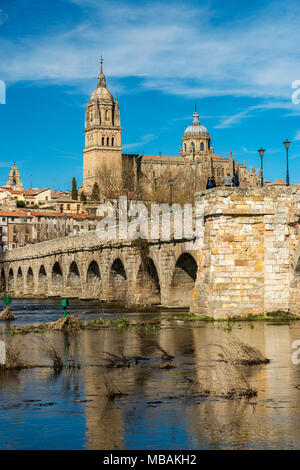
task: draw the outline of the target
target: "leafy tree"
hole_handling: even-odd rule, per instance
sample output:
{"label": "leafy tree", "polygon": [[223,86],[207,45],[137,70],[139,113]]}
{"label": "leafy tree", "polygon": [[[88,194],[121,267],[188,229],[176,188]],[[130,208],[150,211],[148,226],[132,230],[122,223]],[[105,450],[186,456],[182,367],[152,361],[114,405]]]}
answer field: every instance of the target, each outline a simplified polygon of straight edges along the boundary
{"label": "leafy tree", "polygon": [[72,200],[77,200],[78,198],[78,193],[76,179],[77,178],[73,177],[72,182]]}
{"label": "leafy tree", "polygon": [[97,182],[95,182],[93,186],[92,194],[91,199],[94,201],[99,201],[100,199],[100,193],[99,186]]}
{"label": "leafy tree", "polygon": [[80,195],[80,201],[82,202],[86,202],[87,200],[87,198],[83,190]]}

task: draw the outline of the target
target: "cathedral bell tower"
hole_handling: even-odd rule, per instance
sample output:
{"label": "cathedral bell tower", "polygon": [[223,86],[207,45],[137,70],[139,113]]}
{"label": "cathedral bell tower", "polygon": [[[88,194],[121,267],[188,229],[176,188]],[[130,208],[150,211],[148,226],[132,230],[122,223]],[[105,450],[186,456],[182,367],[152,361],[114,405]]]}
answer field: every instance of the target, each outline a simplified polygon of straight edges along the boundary
{"label": "cathedral bell tower", "polygon": [[87,101],[85,120],[85,145],[83,153],[83,191],[87,194],[91,194],[94,183],[100,181],[98,176],[104,166],[110,170],[117,179],[122,177],[122,155],[120,114],[118,102],[114,100],[112,95],[106,86],[106,79],[103,70],[103,61],[101,56],[101,68],[98,80],[97,87],[91,95],[91,99]]}

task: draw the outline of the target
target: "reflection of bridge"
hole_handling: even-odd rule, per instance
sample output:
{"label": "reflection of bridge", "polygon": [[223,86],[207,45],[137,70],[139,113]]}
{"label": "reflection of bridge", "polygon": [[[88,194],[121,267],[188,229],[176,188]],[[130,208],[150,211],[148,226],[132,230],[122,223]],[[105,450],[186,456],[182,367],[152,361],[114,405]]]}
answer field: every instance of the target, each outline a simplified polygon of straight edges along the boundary
{"label": "reflection of bridge", "polygon": [[21,296],[42,295],[93,298],[135,304],[160,304],[167,306],[189,307],[192,312],[216,316],[258,313],[274,310],[288,310],[299,313],[300,295],[300,233],[299,228],[300,206],[300,189],[296,187],[283,188],[264,188],[216,189],[199,198],[203,206],[205,217],[201,247],[196,250],[186,250],[186,244],[183,239],[172,242],[152,242],[142,257],[140,249],[127,242],[115,244],[100,242],[95,232],[84,235],[54,240],[20,248],[3,253],[0,258],[1,280],[1,291]]}

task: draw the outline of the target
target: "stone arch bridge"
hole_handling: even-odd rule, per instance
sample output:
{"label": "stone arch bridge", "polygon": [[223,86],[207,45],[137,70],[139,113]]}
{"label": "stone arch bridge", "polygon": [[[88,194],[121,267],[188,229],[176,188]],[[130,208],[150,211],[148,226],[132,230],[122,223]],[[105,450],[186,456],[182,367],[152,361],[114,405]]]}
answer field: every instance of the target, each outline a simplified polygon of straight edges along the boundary
{"label": "stone arch bridge", "polygon": [[95,232],[53,240],[8,251],[0,254],[0,287],[2,295],[8,293],[13,296],[51,296],[89,298],[126,304],[147,305],[161,305],[167,307],[188,307],[192,313],[217,317],[255,314],[277,310],[289,311],[300,315],[300,188],[296,186],[285,188],[244,188],[216,189],[197,194],[196,201],[205,216],[200,235],[201,243],[194,248],[183,239],[167,241],[150,241],[144,250],[129,241],[101,242]]}

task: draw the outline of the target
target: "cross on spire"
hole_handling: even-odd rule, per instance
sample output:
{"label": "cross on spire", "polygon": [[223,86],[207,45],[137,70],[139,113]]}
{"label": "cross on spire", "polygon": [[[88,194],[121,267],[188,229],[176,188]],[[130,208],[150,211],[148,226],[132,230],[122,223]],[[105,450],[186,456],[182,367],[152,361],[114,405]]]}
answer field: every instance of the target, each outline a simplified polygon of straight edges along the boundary
{"label": "cross on spire", "polygon": [[101,87],[105,87],[106,89],[106,83],[105,76],[103,72],[103,57],[101,53],[100,60],[101,67],[100,74],[98,76],[98,88]]}

